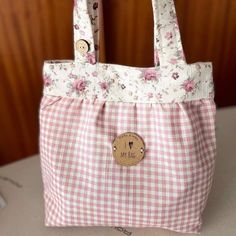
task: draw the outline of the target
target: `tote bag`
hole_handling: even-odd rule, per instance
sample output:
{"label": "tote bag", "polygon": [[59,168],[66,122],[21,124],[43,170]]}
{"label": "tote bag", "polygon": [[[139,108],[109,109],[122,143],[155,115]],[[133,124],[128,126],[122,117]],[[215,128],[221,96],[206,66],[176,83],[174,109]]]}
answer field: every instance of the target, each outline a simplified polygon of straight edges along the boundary
{"label": "tote bag", "polygon": [[154,16],[154,54],[155,67],[143,68],[112,64],[100,63],[97,58],[99,48],[97,38],[99,30],[96,20],[98,14],[96,1],[76,0],[74,6],[74,39],[75,61],[46,61],[43,68],[44,92],[40,107],[40,142],[41,164],[44,188],[45,210],[45,225],[50,226],[113,226],[136,227],[159,227],[185,233],[196,233],[200,231],[202,222],[201,217],[206,204],[213,177],[216,146],[215,141],[215,114],[214,91],[211,63],[203,63],[187,64],[185,60],[173,0],[152,0]]}

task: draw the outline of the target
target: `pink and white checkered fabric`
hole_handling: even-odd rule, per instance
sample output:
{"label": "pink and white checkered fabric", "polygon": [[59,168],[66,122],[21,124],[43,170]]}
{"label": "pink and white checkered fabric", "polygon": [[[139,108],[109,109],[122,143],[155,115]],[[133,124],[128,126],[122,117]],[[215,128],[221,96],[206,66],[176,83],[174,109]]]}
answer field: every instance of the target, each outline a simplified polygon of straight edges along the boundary
{"label": "pink and white checkered fabric", "polygon": [[[211,184],[214,170],[215,146],[215,105],[212,99],[204,99],[179,103],[159,104],[145,104],[110,102],[94,100],[88,100],[56,96],[49,96],[45,95],[42,100],[40,111],[40,142],[41,160],[44,189],[46,220],[46,226],[116,226],[139,227],[161,227],[176,231],[194,233],[199,232],[201,225],[201,215],[206,203]],[[112,142],[120,134],[126,132],[136,132],[144,139],[146,146],[145,158],[136,166],[127,167],[118,165],[112,156]]]}

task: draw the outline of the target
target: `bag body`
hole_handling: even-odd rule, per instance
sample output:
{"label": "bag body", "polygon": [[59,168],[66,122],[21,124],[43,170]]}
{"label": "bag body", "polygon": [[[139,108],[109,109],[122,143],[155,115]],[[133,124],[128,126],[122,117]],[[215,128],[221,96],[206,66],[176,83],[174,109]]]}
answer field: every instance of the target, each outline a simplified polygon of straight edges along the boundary
{"label": "bag body", "polygon": [[[185,60],[173,0],[152,0],[155,26],[154,33],[155,67],[143,68],[101,63],[98,62],[97,37],[98,30],[96,22],[91,25],[91,19],[96,19],[97,13],[94,0],[76,0],[74,8],[75,61],[46,61],[43,68],[44,84],[44,93],[40,107],[40,149],[45,205],[45,225],[50,226],[112,226],[135,227],[159,227],[185,233],[199,233],[202,224],[201,216],[206,204],[213,177],[216,150],[215,129],[215,114],[214,91],[211,62],[203,63],[187,64]],[[118,136],[128,132],[138,134],[145,144],[145,157],[135,165],[127,166],[118,164],[113,155],[114,148],[113,143]]]}

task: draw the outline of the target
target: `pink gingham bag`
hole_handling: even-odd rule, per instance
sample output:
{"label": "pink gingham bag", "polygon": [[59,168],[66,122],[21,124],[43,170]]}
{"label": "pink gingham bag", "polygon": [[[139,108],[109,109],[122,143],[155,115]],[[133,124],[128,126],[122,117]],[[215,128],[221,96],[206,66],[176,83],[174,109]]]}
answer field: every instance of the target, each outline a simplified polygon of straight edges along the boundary
{"label": "pink gingham bag", "polygon": [[[215,114],[214,91],[211,63],[197,63],[188,65],[185,60],[173,0],[152,0],[154,13],[155,57],[155,67],[143,68],[101,63],[97,61],[98,47],[97,2],[93,0],[76,0],[74,8],[75,61],[46,61],[44,65],[44,93],[40,108],[40,143],[41,163],[44,188],[45,210],[45,222],[47,226],[115,226],[138,227],[160,227],[180,232],[195,233],[199,232],[202,224],[201,219],[212,183],[216,148],[215,135]],[[118,146],[113,145],[117,139],[121,142],[127,133],[136,134],[143,147],[136,150],[137,155],[142,155],[142,159],[133,165],[124,165],[115,158]],[[123,153],[120,157],[128,161],[136,158],[135,155],[127,156]],[[130,150],[137,144],[129,141]]]}

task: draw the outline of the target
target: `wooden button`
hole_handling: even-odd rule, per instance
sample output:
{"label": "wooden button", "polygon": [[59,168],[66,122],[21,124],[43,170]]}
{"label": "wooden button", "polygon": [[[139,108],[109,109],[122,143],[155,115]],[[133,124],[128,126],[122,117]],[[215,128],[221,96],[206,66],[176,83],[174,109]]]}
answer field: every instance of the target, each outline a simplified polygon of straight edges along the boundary
{"label": "wooden button", "polygon": [[85,54],[90,50],[90,46],[88,42],[85,40],[81,39],[77,41],[76,44],[76,50],[77,50],[82,54],[84,55]]}
{"label": "wooden button", "polygon": [[144,158],[145,152],[145,145],[143,140],[138,134],[130,132],[128,132],[120,135],[115,139],[112,145],[112,150],[113,156],[117,164],[124,166],[131,166],[136,165]]}

